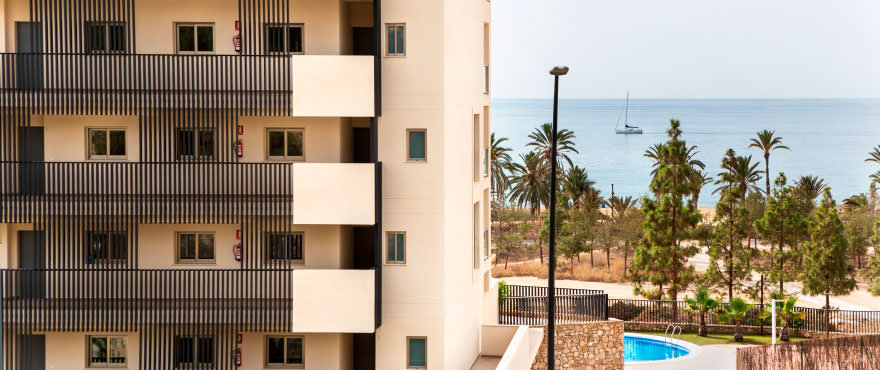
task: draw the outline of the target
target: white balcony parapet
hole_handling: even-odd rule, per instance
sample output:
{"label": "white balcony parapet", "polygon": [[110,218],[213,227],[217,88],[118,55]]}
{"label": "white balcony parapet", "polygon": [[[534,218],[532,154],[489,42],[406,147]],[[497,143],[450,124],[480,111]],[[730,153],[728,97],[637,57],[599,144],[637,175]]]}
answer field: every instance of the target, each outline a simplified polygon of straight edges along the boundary
{"label": "white balcony parapet", "polygon": [[371,333],[375,331],[375,300],[375,270],[319,270],[299,269],[293,271],[292,318],[292,331],[299,333]]}
{"label": "white balcony parapet", "polygon": [[295,224],[330,225],[375,225],[375,164],[329,163],[294,163],[293,168],[293,212]]}
{"label": "white balcony parapet", "polygon": [[374,56],[299,55],[294,55],[292,66],[292,115],[302,117],[374,117]]}

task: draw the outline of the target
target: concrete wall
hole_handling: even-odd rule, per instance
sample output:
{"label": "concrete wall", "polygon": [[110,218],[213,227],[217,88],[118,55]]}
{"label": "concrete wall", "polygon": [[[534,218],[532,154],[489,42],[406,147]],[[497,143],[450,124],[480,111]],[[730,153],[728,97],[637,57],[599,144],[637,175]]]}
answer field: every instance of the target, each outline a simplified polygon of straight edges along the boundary
{"label": "concrete wall", "polygon": [[370,117],[374,115],[373,56],[326,56],[294,55],[292,65],[292,114],[299,117],[310,116],[318,117],[329,116],[356,117]]}
{"label": "concrete wall", "polygon": [[375,225],[375,166],[371,164],[320,164],[296,163],[294,167],[293,192],[295,196],[293,207],[294,221],[299,224],[333,224],[356,225]]}
{"label": "concrete wall", "polygon": [[375,272],[371,270],[298,270],[293,272],[293,319],[293,331],[302,332],[373,333],[375,324],[374,306],[375,288]]}
{"label": "concrete wall", "polygon": [[49,332],[45,334],[46,357],[45,368],[51,370],[83,369],[88,368],[88,354],[87,350],[88,346],[88,336],[93,335],[100,335],[104,334],[117,336],[122,335],[126,336],[127,356],[127,368],[131,369],[135,369],[139,368],[139,334],[134,332]]}
{"label": "concrete wall", "polygon": [[[624,369],[624,326],[622,321],[613,320],[607,321],[573,324],[557,324],[555,333],[556,351],[556,363],[558,367],[564,365],[570,368]],[[543,370],[547,368],[547,341],[545,328],[545,335],[531,370]]]}
{"label": "concrete wall", "polygon": [[242,352],[242,365],[237,369],[246,370],[258,370],[265,369],[266,351],[266,336],[271,335],[301,335],[304,339],[305,353],[304,360],[306,369],[334,369],[345,370],[352,369],[352,338],[350,334],[321,333],[258,333],[251,332],[243,334],[242,343],[239,347]]}

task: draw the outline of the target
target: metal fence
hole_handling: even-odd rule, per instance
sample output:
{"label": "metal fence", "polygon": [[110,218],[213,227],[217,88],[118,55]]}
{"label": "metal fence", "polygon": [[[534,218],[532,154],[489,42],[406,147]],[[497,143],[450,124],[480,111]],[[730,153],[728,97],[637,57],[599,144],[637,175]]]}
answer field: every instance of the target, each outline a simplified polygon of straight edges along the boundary
{"label": "metal fence", "polygon": [[752,346],[737,349],[737,370],[756,370],[821,369],[850,369],[854,370],[869,369],[880,369],[880,335],[864,335],[862,336],[851,336],[796,342],[772,346]]}
{"label": "metal fence", "polygon": [[[499,320],[501,324],[520,325],[542,325],[547,323],[547,310],[548,300],[546,287],[540,287],[509,285],[507,292],[507,297],[499,299]],[[565,323],[588,322],[607,320],[608,316],[608,296],[601,291],[596,290],[556,288],[556,323]]]}

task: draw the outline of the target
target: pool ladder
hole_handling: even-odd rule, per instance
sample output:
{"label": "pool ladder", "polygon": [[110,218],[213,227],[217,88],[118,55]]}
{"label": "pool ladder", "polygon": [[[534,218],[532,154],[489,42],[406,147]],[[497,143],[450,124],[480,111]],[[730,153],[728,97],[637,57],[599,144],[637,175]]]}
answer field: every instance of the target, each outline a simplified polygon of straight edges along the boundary
{"label": "pool ladder", "polygon": [[[665,343],[669,343],[671,339],[680,339],[681,331],[682,333],[682,328],[679,326],[670,324],[669,326],[668,324],[664,333],[664,341]],[[678,336],[677,338],[675,337],[676,333],[676,328],[678,331]],[[671,333],[670,331],[671,328]]]}

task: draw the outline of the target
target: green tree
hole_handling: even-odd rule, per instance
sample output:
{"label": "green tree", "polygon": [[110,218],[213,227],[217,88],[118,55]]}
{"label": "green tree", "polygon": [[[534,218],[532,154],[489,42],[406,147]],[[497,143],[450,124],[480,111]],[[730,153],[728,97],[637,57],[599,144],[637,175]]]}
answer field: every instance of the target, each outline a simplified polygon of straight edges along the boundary
{"label": "green tree", "polygon": [[[549,176],[550,169],[550,165],[552,158],[552,123],[545,123],[538,127],[528,136],[531,140],[527,145],[532,150],[537,153],[540,158],[540,165],[545,171],[543,172]],[[579,153],[575,145],[574,141],[576,137],[573,131],[566,129],[557,130],[557,159],[557,166],[561,175],[563,168],[563,159],[570,167],[573,164],[570,155]]]}
{"label": "green tree", "polygon": [[509,196],[511,203],[523,208],[528,208],[533,219],[537,216],[542,205],[549,203],[549,184],[541,166],[541,159],[535,152],[531,152],[524,154],[520,154],[521,163],[515,163],[512,168],[513,174]]}
{"label": "green tree", "polygon": [[806,176],[802,176],[795,181],[793,193],[798,200],[802,208],[802,213],[808,214],[814,210],[816,206],[816,200],[823,192],[827,187],[827,185],[822,178],[815,176],[810,175]]}
{"label": "green tree", "polygon": [[870,245],[871,229],[871,224],[872,218],[865,208],[861,207],[857,208],[846,207],[845,228],[845,235],[847,240],[849,240],[849,255],[855,260],[857,269],[862,269],[862,259],[866,254]]}
{"label": "green tree", "polygon": [[868,289],[871,294],[876,296],[880,294],[880,251],[880,226],[880,221],[874,224],[873,232],[873,236],[870,238],[874,248],[874,252],[866,266],[865,270],[862,273],[868,284]]}
{"label": "green tree", "polygon": [[880,164],[880,145],[876,146],[870,153],[869,151],[869,157],[864,161],[867,162],[873,162],[879,164]]}
{"label": "green tree", "polygon": [[[774,293],[772,297],[777,300],[776,303],[776,312],[777,326],[780,327],[780,339],[784,342],[788,342],[790,339],[790,327],[804,320],[805,316],[805,312],[796,311],[795,307],[797,299],[797,297],[785,297],[785,295],[778,293]],[[766,320],[772,320],[772,313],[769,309],[765,309],[761,315],[761,319]]]}
{"label": "green tree", "polygon": [[614,231],[620,243],[619,248],[624,257],[624,278],[627,273],[628,256],[632,253],[634,245],[642,238],[642,224],[644,217],[640,209],[637,207],[638,201],[631,196],[627,196],[624,198],[614,196],[610,200],[614,222]]}
{"label": "green tree", "polygon": [[511,169],[511,162],[512,160],[510,155],[511,149],[503,145],[508,139],[503,137],[496,139],[494,131],[490,136],[491,144],[490,152],[491,166],[491,188],[494,196],[497,201],[503,198],[510,184],[509,177],[509,173]]}
{"label": "green tree", "polygon": [[768,200],[764,215],[759,219],[755,221],[755,228],[764,240],[774,245],[767,257],[776,263],[769,263],[765,272],[770,282],[778,282],[779,292],[784,294],[784,282],[791,279],[794,273],[785,269],[785,264],[796,253],[797,239],[806,226],[806,221],[798,210],[797,202],[791,192],[791,188],[786,185],[786,177],[781,173],[775,182],[776,186],[772,195]]}
{"label": "green tree", "polygon": [[782,145],[782,137],[775,136],[775,131],[763,130],[756,133],[757,138],[752,138],[749,147],[752,148],[757,148],[763,152],[765,167],[765,172],[764,170],[766,184],[765,197],[769,200],[771,190],[770,181],[770,177],[769,160],[771,152],[778,149],[782,149],[789,150],[788,146]]}
{"label": "green tree", "polygon": [[743,239],[747,238],[750,227],[747,210],[744,205],[744,198],[742,193],[748,189],[740,186],[740,180],[737,174],[737,158],[733,149],[728,149],[725,157],[722,161],[722,171],[717,175],[718,179],[716,183],[721,191],[721,198],[715,207],[716,211],[708,249],[709,265],[702,278],[711,286],[727,288],[728,300],[733,299],[735,291],[740,288],[744,282],[749,280],[751,273],[751,260],[754,250],[743,244]]}
{"label": "green tree", "polygon": [[848,242],[844,234],[844,225],[837,212],[836,205],[831,196],[829,188],[825,188],[820,206],[817,211],[816,220],[810,227],[810,240],[805,243],[806,256],[804,269],[800,279],[803,285],[802,292],[808,295],[824,294],[826,299],[825,312],[825,321],[826,335],[829,330],[829,326],[830,295],[847,295],[856,288],[856,282],[853,277],[854,269],[848,262]]}
{"label": "green tree", "polygon": [[729,303],[724,305],[723,310],[718,313],[718,319],[721,324],[730,324],[734,325],[734,342],[743,342],[743,330],[741,325],[746,321],[747,315],[753,306],[753,304],[749,304],[741,298],[733,298]]}
{"label": "green tree", "polygon": [[709,296],[709,292],[705,289],[700,289],[696,294],[694,298],[685,298],[686,305],[683,309],[687,312],[698,312],[700,319],[698,332],[698,336],[707,336],[706,318],[706,314],[712,312],[719,305],[718,301]]}
{"label": "green tree", "polygon": [[644,234],[643,243],[635,249],[633,262],[629,271],[637,293],[645,291],[644,283],[652,283],[662,295],[664,286],[669,297],[675,301],[678,297],[678,293],[686,289],[695,279],[695,268],[687,263],[688,257],[695,255],[698,249],[692,245],[682,246],[682,242],[689,239],[693,230],[702,218],[691,199],[685,204],[685,198],[691,196],[694,186],[690,180],[697,169],[693,161],[692,151],[681,138],[680,121],[671,120],[668,132],[669,140],[659,148],[656,166],[657,172],[650,186],[657,199],[644,198],[642,201],[645,220],[643,224]]}

